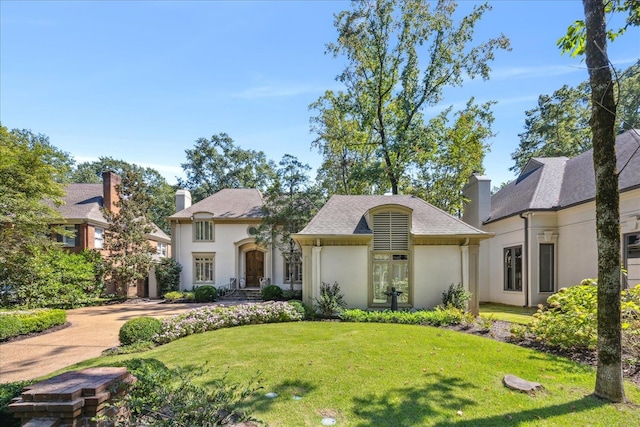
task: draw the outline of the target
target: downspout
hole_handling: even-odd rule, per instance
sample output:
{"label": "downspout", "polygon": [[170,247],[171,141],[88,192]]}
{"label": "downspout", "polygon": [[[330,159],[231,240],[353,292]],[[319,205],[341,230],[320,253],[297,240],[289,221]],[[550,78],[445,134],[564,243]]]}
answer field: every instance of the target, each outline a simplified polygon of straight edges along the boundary
{"label": "downspout", "polygon": [[520,218],[524,219],[524,239],[523,262],[523,289],[525,293],[525,302],[524,307],[529,307],[529,285],[528,266],[529,230],[529,219],[528,215],[524,216],[520,212]]}

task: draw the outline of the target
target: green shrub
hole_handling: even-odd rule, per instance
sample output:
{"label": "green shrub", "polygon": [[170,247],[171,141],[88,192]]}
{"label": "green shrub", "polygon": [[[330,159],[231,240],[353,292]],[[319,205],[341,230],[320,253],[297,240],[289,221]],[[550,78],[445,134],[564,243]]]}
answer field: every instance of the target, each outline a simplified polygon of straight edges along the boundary
{"label": "green shrub", "polygon": [[209,285],[205,285],[196,288],[194,292],[194,298],[196,302],[201,303],[208,302],[212,302],[216,300],[217,296],[217,289],[213,286]]}
{"label": "green shrub", "polygon": [[382,323],[393,323],[436,326],[448,326],[461,324],[465,324],[473,322],[473,316],[469,313],[454,307],[449,307],[445,308],[437,307],[433,310],[403,311],[380,310],[376,311],[367,311],[358,309],[344,310],[339,317],[344,321],[357,322]]}
{"label": "green shrub", "polygon": [[536,340],[543,342],[551,346],[566,349],[595,349],[597,342],[597,286],[590,283],[561,289],[547,299],[548,306],[540,306],[538,312],[534,314],[531,322],[527,327],[527,333],[534,335]]}
{"label": "green shrub", "polygon": [[18,397],[21,393],[24,387],[33,384],[36,380],[31,380],[27,381],[22,381],[0,384],[0,426],[13,427],[17,427],[21,426],[21,421],[19,418],[15,418],[13,413],[9,412],[8,406],[11,402],[13,398]]}
{"label": "green shrub", "polygon": [[172,258],[162,258],[155,266],[155,274],[158,285],[158,291],[160,296],[162,296],[169,292],[178,290],[180,282],[180,274],[182,270],[182,267],[179,262]]}
{"label": "green shrub", "polygon": [[295,300],[302,300],[302,291],[300,290],[290,290],[286,289],[282,291],[282,299],[286,301]]}
{"label": "green shrub", "polygon": [[343,295],[340,291],[339,283],[335,281],[333,285],[323,282],[320,287],[320,297],[316,298],[317,310],[324,316],[333,316],[342,312],[346,306],[346,302]]}
{"label": "green shrub", "polygon": [[289,300],[288,303],[289,304],[293,306],[303,319],[306,318],[307,314],[306,310],[302,302],[298,300]]}
{"label": "green shrub", "polygon": [[261,293],[262,299],[266,301],[277,301],[283,299],[283,290],[279,286],[275,285],[267,285],[262,288]]}
{"label": "green shrub", "polygon": [[252,397],[261,387],[254,379],[247,385],[229,384],[224,376],[205,386],[197,383],[197,379],[207,372],[203,367],[187,367],[170,369],[156,359],[133,359],[125,362],[126,368],[138,379],[131,388],[127,396],[115,403],[116,408],[121,409],[115,417],[107,420],[113,424],[133,426],[144,425],[160,427],[179,426],[203,426],[242,425],[249,421],[255,421],[243,407],[245,402]]}
{"label": "green shrub", "polygon": [[0,312],[0,341],[16,336],[43,331],[52,327],[62,325],[66,323],[66,311],[59,309],[35,309],[23,311],[21,310]]}
{"label": "green shrub", "polygon": [[172,301],[179,300],[184,298],[184,296],[183,292],[175,291],[171,291],[164,294],[164,299],[168,301]]}
{"label": "green shrub", "polygon": [[120,328],[119,335],[120,344],[125,346],[147,341],[152,341],[152,338],[162,330],[162,322],[158,319],[151,317],[140,317],[129,320]]}
{"label": "green shrub", "polygon": [[467,302],[471,299],[472,295],[471,293],[467,291],[461,283],[454,284],[452,283],[449,287],[447,291],[443,292],[442,297],[442,302],[445,307],[451,306],[461,310],[465,310],[466,308]]}

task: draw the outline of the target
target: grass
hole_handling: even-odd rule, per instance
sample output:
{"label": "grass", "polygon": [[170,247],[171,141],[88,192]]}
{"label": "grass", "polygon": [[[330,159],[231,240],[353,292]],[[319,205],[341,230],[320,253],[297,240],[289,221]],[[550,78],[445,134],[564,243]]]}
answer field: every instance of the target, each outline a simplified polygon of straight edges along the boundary
{"label": "grass", "polygon": [[527,325],[531,320],[532,315],[537,312],[537,308],[533,308],[507,305],[494,303],[480,303],[480,316],[484,318],[490,318],[494,320],[499,320],[523,325]]}
{"label": "grass", "polygon": [[[83,362],[71,369],[113,364],[133,357],[158,359],[171,367],[207,364],[209,371],[198,380],[206,385],[227,373],[227,381],[247,383],[257,374],[265,388],[250,401],[254,416],[272,426],[319,426],[323,417],[335,418],[338,426],[441,426],[453,424],[463,426],[549,426],[640,425],[640,410],[632,404],[608,404],[591,396],[595,379],[594,369],[562,358],[486,338],[444,329],[409,325],[335,322],[299,322],[295,323],[244,326],[193,335],[142,353],[104,357]],[[507,390],[501,382],[505,374],[513,374],[525,379],[542,383],[545,389],[534,396]],[[627,396],[631,401],[640,402],[640,390],[632,384],[626,384]],[[275,400],[264,397],[267,392],[279,393]]]}

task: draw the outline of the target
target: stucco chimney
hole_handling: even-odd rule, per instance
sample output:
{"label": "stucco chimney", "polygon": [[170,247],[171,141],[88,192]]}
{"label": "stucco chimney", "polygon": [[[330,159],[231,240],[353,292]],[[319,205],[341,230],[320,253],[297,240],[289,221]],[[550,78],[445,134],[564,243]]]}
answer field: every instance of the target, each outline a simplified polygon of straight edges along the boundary
{"label": "stucco chimney", "polygon": [[462,220],[472,226],[481,229],[484,221],[488,219],[491,213],[491,180],[485,176],[473,173],[469,178],[468,183],[464,186],[462,191],[465,198],[469,201],[464,204]]}
{"label": "stucco chimney", "polygon": [[185,189],[178,189],[175,194],[176,212],[179,212],[190,207],[192,203],[192,200],[190,191]]}
{"label": "stucco chimney", "polygon": [[116,186],[121,184],[121,177],[113,172],[111,171],[106,171],[102,173],[103,185],[103,198],[104,208],[111,212],[115,213],[119,212],[119,208],[115,203],[119,201],[119,196],[116,190]]}

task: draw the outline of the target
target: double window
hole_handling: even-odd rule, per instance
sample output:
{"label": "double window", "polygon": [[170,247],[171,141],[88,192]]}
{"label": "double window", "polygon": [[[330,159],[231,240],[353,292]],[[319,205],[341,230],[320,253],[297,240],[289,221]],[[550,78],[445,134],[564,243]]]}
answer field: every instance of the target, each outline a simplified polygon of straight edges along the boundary
{"label": "double window", "polygon": [[196,220],[194,223],[194,241],[214,241],[214,224],[212,220]]}
{"label": "double window", "polygon": [[503,269],[504,267],[504,290],[509,291],[522,291],[522,246],[516,246],[512,247],[504,248],[503,256],[504,262]]}
{"label": "double window", "polygon": [[162,257],[167,257],[168,251],[168,247],[167,243],[158,242],[157,245],[157,254]]}
{"label": "double window", "polygon": [[386,211],[373,214],[373,236],[372,269],[372,303],[388,305],[391,301],[390,295],[392,288],[401,293],[397,297],[397,303],[402,304],[409,304],[411,290],[409,282],[409,215],[402,212]]}
{"label": "double window", "polygon": [[198,284],[207,283],[214,283],[215,274],[214,255],[212,254],[199,254],[194,256],[194,282]]}

